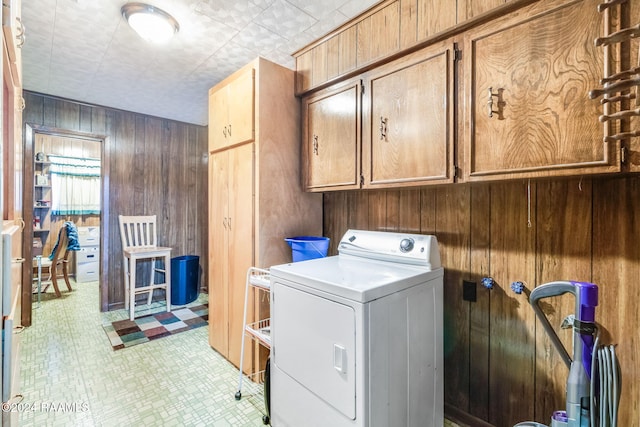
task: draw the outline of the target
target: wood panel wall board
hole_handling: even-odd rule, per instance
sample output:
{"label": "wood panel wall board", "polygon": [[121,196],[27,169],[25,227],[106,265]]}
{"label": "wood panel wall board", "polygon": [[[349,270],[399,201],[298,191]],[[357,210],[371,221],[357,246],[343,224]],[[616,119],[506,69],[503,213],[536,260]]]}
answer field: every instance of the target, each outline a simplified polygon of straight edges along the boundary
{"label": "wood panel wall board", "polygon": [[400,41],[399,45],[400,49],[405,49],[415,44],[418,40],[418,4],[419,0],[399,0],[400,4]]}
{"label": "wood panel wall board", "polygon": [[[168,179],[166,190],[168,199],[172,201],[171,203],[176,205],[173,210],[165,203],[163,207],[163,216],[167,215],[167,220],[165,224],[166,238],[165,243],[169,245],[173,248],[171,256],[174,257],[190,254],[184,250],[188,244],[187,239],[187,233],[184,227],[171,227],[170,224],[194,224],[194,218],[188,218],[188,211],[187,213],[188,201],[187,196],[189,189],[183,187],[187,185],[186,177],[186,173],[190,166],[190,161],[189,157],[185,151],[185,146],[179,142],[185,140],[188,132],[186,128],[175,129],[173,124],[169,143],[167,163],[166,167],[167,171],[163,173]],[[173,159],[182,158],[186,160],[182,165],[178,165]]]}
{"label": "wood panel wall board", "polygon": [[640,299],[640,288],[637,281],[640,276],[640,222],[638,214],[640,206],[640,179],[636,176],[625,179],[610,179],[593,182],[594,225],[593,238],[593,282],[599,286],[599,304],[596,310],[596,320],[601,326],[602,344],[616,344],[615,350],[621,366],[622,374],[622,388],[618,424],[631,427],[640,427],[640,362],[638,358],[640,351],[640,335],[637,330],[637,326],[640,322],[640,311],[637,304]]}
{"label": "wood panel wall board", "polygon": [[357,66],[359,67],[390,54],[399,50],[400,42],[400,16],[399,1],[394,1],[370,16],[357,23]]}
{"label": "wood panel wall board", "polygon": [[360,191],[352,191],[349,194],[348,204],[349,202],[348,221],[348,226],[351,228],[365,230],[369,229],[369,218],[368,213],[369,207],[369,193]]}
{"label": "wood panel wall board", "polygon": [[399,190],[399,210],[398,214],[399,218],[399,231],[411,233],[420,233],[421,223],[420,207],[421,205],[420,190],[416,189],[409,190]]}
{"label": "wood panel wall board", "polygon": [[399,231],[400,225],[399,223],[400,219],[399,217],[400,213],[400,191],[395,190],[384,191],[386,200],[386,222],[385,227],[386,231],[395,232]]}
{"label": "wood panel wall board", "polygon": [[[545,181],[536,183],[536,212],[535,219],[536,241],[536,283],[527,283],[526,287],[530,291],[536,286],[555,281],[564,280],[591,281],[592,223],[592,188],[590,179],[576,180],[562,181]],[[553,412],[566,406],[565,396],[567,379],[569,372],[539,321],[536,320],[536,348],[535,395],[534,420],[546,423]],[[575,298],[569,294],[558,297],[546,298],[540,302],[548,319],[571,356],[572,350],[572,330],[560,330],[561,323],[567,315],[575,313]],[[527,303],[528,293],[522,295],[521,302],[532,310]]]}
{"label": "wood panel wall board", "polygon": [[444,273],[444,359],[445,367],[444,378],[444,387],[445,401],[461,408],[469,408],[469,381],[470,375],[469,366],[469,310],[467,305],[461,304],[462,298],[462,279],[466,277],[469,267],[469,260],[468,253],[469,249],[470,211],[463,208],[469,205],[469,187],[465,186],[439,188],[435,190],[438,213],[436,219],[435,234],[438,240],[442,265],[446,266]]}
{"label": "wood panel wall board", "polygon": [[312,64],[311,81],[312,87],[323,83],[328,80],[327,55],[327,44],[323,43],[315,47],[312,51]]}
{"label": "wood panel wall board", "polygon": [[375,192],[369,193],[368,216],[368,222],[371,230],[382,231],[386,231],[387,221],[386,215],[387,205],[386,194],[383,190],[379,192]]}
{"label": "wood panel wall board", "polygon": [[311,73],[313,62],[312,53],[312,49],[296,57],[296,93],[301,93],[311,88]]}
{"label": "wood panel wall board", "polygon": [[338,255],[337,247],[341,238],[349,227],[348,222],[348,200],[351,193],[345,192],[329,192],[323,194],[323,202],[325,210],[328,206],[333,211],[341,212],[339,215],[327,217],[323,215],[323,236],[331,236],[327,256]]}
{"label": "wood panel wall board", "polygon": [[417,12],[418,16],[417,35],[417,40],[423,40],[438,33],[454,26],[461,21],[457,19],[457,2],[442,0],[418,0],[418,8]]}
{"label": "wood panel wall board", "polygon": [[506,0],[464,0],[457,2],[457,8],[458,22],[461,22],[470,19],[506,3]]}
{"label": "wood panel wall board", "polygon": [[463,306],[468,303],[469,311],[469,394],[470,392],[468,412],[472,415],[484,420],[488,419],[490,406],[489,379],[490,353],[490,339],[491,335],[490,324],[490,292],[486,292],[480,284],[481,278],[490,276],[491,228],[490,224],[492,208],[490,186],[485,185],[470,187],[470,232],[469,269],[465,278],[476,283],[476,302],[458,302]]}
{"label": "wood panel wall board", "polygon": [[[533,417],[533,408],[522,407],[522,402],[534,402],[535,392],[533,379],[535,364],[535,340],[534,313],[524,301],[516,296],[510,289],[511,282],[519,280],[529,283],[535,282],[535,229],[527,226],[528,205],[527,192],[527,183],[516,182],[491,187],[491,199],[492,205],[490,227],[491,231],[490,272],[496,283],[494,289],[490,291],[483,288],[482,292],[490,292],[490,352],[489,385],[491,406],[488,421],[497,426],[512,425],[514,420],[527,420]],[[535,187],[531,186],[531,212],[535,212]]]}
{"label": "wood panel wall board", "polygon": [[339,74],[341,75],[346,73],[355,69],[357,64],[357,27],[353,25],[340,33],[339,54]]}
{"label": "wood panel wall board", "polygon": [[341,34],[337,34],[328,40],[324,44],[326,45],[327,59],[327,80],[330,80],[339,76],[340,74],[340,38]]}
{"label": "wood panel wall board", "polygon": [[436,193],[437,195],[435,188],[422,188],[420,191],[420,232],[423,234],[435,234],[437,213]]}

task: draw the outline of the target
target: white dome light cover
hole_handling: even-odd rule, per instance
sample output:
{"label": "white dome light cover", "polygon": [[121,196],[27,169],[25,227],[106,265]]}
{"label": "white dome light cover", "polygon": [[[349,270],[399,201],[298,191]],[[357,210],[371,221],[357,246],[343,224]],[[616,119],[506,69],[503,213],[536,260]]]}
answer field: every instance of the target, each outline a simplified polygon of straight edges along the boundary
{"label": "white dome light cover", "polygon": [[131,27],[135,31],[145,40],[155,43],[163,43],[168,41],[175,33],[179,31],[179,24],[173,17],[166,12],[154,6],[143,3],[127,3],[121,7],[121,13]]}

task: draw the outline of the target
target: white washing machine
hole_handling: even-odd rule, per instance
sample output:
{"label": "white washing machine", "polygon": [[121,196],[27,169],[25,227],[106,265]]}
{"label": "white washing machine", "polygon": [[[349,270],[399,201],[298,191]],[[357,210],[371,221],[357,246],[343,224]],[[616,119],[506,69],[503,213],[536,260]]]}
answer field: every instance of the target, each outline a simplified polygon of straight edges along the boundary
{"label": "white washing machine", "polygon": [[348,230],[338,246],[339,255],[271,267],[271,322],[272,329],[270,411],[272,427],[334,427],[351,426],[374,427],[439,427],[443,425],[443,315],[442,310],[443,272],[435,236],[397,233]]}

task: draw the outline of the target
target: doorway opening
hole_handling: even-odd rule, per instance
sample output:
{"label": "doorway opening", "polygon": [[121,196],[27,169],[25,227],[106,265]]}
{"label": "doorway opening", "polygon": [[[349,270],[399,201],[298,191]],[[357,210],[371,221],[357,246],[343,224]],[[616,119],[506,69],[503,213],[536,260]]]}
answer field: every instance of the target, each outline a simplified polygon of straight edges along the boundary
{"label": "doorway opening", "polygon": [[[100,311],[107,303],[104,261],[105,257],[100,255],[105,253],[103,236],[108,235],[108,209],[105,204],[108,200],[108,172],[104,167],[109,165],[105,158],[105,136],[27,124],[25,131],[24,215],[25,227],[23,254],[27,260],[32,260],[38,255],[45,257],[51,254],[56,244],[59,231],[68,220],[77,226],[81,251],[74,251],[70,260],[69,271],[76,279],[76,283],[99,280]],[[34,288],[28,284],[33,283],[33,269],[25,267],[23,278],[22,307],[22,325],[27,326],[31,325]]]}

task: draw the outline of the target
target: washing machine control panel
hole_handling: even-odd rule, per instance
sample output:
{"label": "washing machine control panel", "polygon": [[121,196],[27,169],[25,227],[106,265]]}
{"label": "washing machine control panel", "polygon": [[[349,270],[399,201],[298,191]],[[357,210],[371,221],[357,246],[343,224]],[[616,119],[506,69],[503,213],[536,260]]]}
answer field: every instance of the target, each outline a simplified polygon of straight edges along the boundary
{"label": "washing machine control panel", "polygon": [[427,266],[433,269],[441,266],[436,236],[404,233],[371,231],[365,230],[348,230],[342,238],[338,247],[339,254],[386,261]]}

